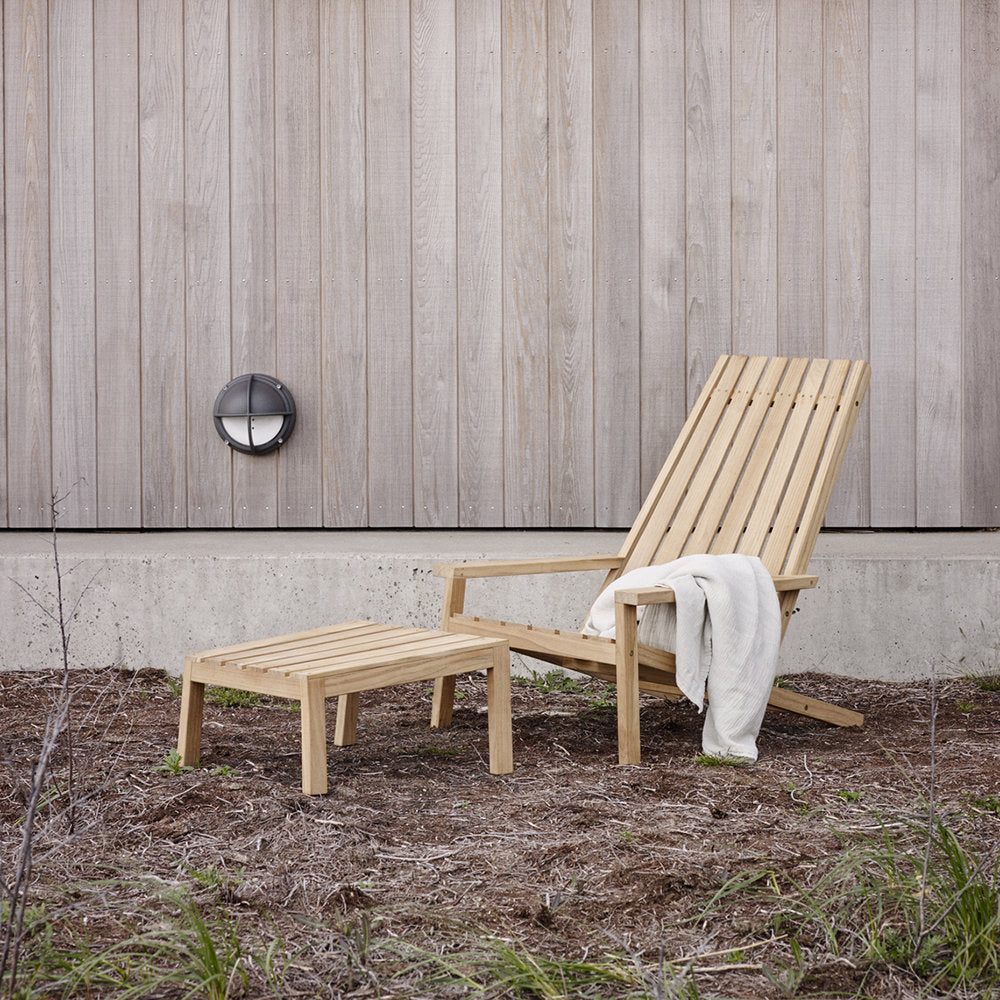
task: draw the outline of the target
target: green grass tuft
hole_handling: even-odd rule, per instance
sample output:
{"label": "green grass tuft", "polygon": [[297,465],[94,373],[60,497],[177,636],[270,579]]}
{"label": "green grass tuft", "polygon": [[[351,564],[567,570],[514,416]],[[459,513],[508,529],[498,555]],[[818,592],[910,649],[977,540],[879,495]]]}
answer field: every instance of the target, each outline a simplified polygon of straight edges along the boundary
{"label": "green grass tuft", "polygon": [[708,753],[698,753],[694,759],[696,764],[707,767],[713,767],[722,766],[738,768],[749,766],[754,762],[746,758],[736,756],[720,755]]}
{"label": "green grass tuft", "polygon": [[528,685],[544,693],[556,693],[579,694],[582,690],[582,685],[579,679],[570,676],[558,669],[553,669],[542,674],[532,669],[530,677],[518,677],[517,681]]}
{"label": "green grass tuft", "polygon": [[158,772],[175,775],[179,775],[193,769],[191,765],[182,765],[180,753],[177,748],[172,748],[163,755],[162,763],[153,769]]}
{"label": "green grass tuft", "polygon": [[263,702],[263,696],[257,692],[224,687],[211,686],[206,690],[206,700],[221,707],[228,708],[237,708],[257,706]]}
{"label": "green grass tuft", "polygon": [[616,997],[625,1000],[699,1000],[700,995],[695,979],[686,969],[678,971],[665,962],[650,966],[631,954],[608,953],[580,959],[556,957],[528,949],[521,942],[499,939],[483,934],[464,951],[447,955],[419,951],[423,996],[454,995],[451,990],[460,989],[463,997],[510,998],[514,1000],[580,1000]]}
{"label": "green grass tuft", "polygon": [[808,973],[809,954],[800,943],[805,941],[855,965],[884,962],[919,981],[926,989],[952,996],[995,997],[1000,986],[1000,842],[977,854],[939,815],[923,823],[883,825],[879,834],[848,845],[812,885],[799,885],[784,875],[780,885],[774,873],[749,873],[731,878],[699,915],[700,920],[737,900],[743,905],[752,897],[770,914],[771,931],[787,935],[789,953],[768,978],[789,997]]}
{"label": "green grass tuft", "polygon": [[966,678],[976,685],[981,690],[987,692],[1000,692],[1000,670],[984,670],[971,673],[966,675]]}

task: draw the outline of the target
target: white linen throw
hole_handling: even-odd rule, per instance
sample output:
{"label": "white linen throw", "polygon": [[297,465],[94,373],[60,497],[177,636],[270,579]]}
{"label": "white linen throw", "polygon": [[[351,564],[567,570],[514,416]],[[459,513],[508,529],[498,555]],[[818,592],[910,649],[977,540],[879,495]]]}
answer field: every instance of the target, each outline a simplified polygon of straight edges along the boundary
{"label": "white linen throw", "polygon": [[675,603],[640,606],[639,642],[675,653],[677,687],[702,711],[707,687],[708,703],[701,742],[706,753],[757,760],[756,741],[776,672],[781,633],[780,608],[772,579],[759,558],[732,554],[686,556],[666,564],[639,568],[622,575],[599,595],[582,630],[587,634],[614,637],[614,591],[620,588],[655,586],[671,587],[675,594]]}

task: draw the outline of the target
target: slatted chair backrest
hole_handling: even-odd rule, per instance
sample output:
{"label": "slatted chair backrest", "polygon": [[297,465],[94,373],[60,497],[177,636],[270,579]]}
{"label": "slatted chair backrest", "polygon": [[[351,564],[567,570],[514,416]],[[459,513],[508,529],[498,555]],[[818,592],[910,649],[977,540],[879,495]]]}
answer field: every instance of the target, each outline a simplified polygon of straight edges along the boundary
{"label": "slatted chair backrest", "polygon": [[689,416],[620,552],[625,561],[619,573],[695,553],[741,553],[759,556],[772,575],[805,573],[870,376],[867,362],[725,356],[718,361]]}

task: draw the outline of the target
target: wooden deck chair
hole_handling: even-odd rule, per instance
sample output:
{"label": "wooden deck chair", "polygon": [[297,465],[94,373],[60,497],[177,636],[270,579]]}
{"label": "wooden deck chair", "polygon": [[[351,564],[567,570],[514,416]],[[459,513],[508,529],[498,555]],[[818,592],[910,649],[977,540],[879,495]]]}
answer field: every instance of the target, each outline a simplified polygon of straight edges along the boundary
{"label": "wooden deck chair", "polygon": [[[673,591],[655,586],[616,594],[616,638],[608,639],[463,614],[466,581],[472,578],[603,569],[606,574],[602,589],[630,569],[669,562],[686,554],[739,553],[759,556],[773,577],[779,598],[783,637],[801,589],[815,586],[817,577],[807,575],[808,564],[870,377],[867,362],[724,356],[717,362],[618,555],[445,564],[434,569],[446,581],[442,617],[444,631],[507,638],[512,650],[617,683],[619,762],[632,765],[640,761],[639,690],[676,696],[673,655],[636,642],[637,606],[673,601]],[[862,714],[774,687],[768,706],[815,717],[842,726],[862,725]],[[455,679],[441,677],[435,685],[431,725],[447,726],[451,719]]]}

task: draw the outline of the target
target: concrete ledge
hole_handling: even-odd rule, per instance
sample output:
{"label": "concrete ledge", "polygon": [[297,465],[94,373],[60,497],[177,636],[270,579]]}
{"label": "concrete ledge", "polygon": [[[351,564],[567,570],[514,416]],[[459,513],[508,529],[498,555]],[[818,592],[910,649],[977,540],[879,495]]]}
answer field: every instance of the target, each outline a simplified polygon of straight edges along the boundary
{"label": "concrete ledge", "polygon": [[[293,631],[356,618],[435,628],[439,620],[442,582],[431,574],[434,563],[467,559],[616,552],[625,536],[620,532],[427,531],[423,532],[330,531],[249,532],[62,533],[58,540],[68,609],[85,588],[72,629],[71,656],[74,665],[152,667],[179,674],[185,654],[250,638]],[[972,669],[978,661],[995,662],[1000,644],[1000,532],[889,533],[832,532],[821,535],[810,569],[821,578],[817,590],[804,592],[781,653],[781,671],[815,670],[854,677],[905,680],[927,676],[931,668]],[[35,602],[54,609],[55,579],[50,538],[40,533],[0,532],[0,607],[5,611],[0,670],[52,668],[60,665],[58,632]],[[578,628],[601,581],[599,573],[470,582],[466,607],[471,613],[567,628]]]}

